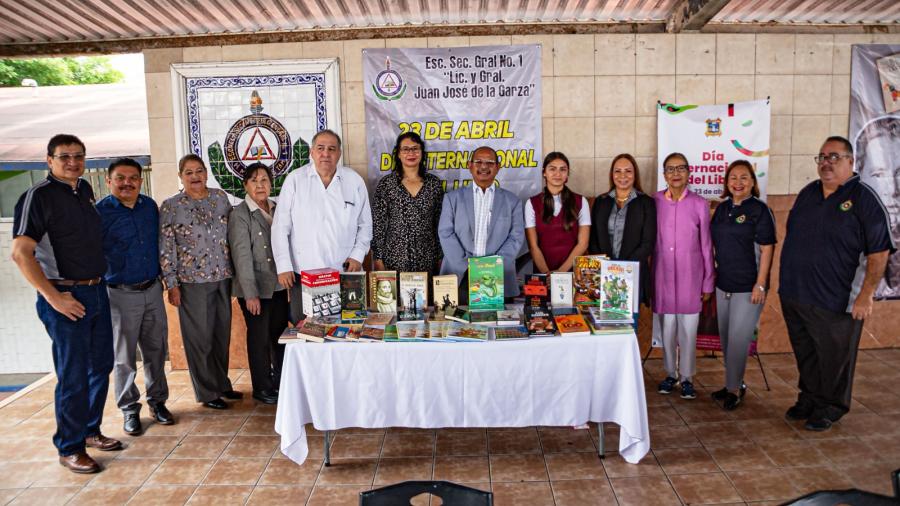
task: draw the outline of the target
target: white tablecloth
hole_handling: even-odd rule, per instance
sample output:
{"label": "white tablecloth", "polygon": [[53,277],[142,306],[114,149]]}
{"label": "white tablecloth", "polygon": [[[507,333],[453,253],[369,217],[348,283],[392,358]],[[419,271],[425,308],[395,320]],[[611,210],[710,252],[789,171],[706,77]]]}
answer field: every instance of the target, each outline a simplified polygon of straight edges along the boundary
{"label": "white tablecloth", "polygon": [[309,455],[304,425],[311,422],[319,431],[346,428],[416,427],[420,428],[473,427],[572,426],[588,422],[616,422],[620,428],[619,452],[629,463],[636,463],[650,450],[649,430],[639,348],[634,333],[606,336],[537,338],[517,341],[473,343],[295,343],[286,346],[275,429],[281,436],[281,451],[299,465]]}

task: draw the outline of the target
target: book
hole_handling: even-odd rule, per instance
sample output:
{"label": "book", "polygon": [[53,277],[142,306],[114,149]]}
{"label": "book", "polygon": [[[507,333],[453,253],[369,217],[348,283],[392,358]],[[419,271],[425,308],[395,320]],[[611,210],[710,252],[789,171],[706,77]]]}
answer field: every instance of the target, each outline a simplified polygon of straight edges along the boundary
{"label": "book", "polygon": [[524,278],[523,289],[523,294],[525,298],[525,306],[538,307],[548,307],[550,302],[550,297],[549,280],[547,274],[536,273],[534,274],[526,274]]}
{"label": "book", "polygon": [[359,311],[367,309],[366,286],[366,272],[342,272],[339,274],[340,286],[341,308],[346,311],[351,310]]}
{"label": "book", "polygon": [[578,308],[573,306],[556,306],[552,308],[551,307],[550,312],[554,317],[558,316],[575,314],[579,314]]}
{"label": "book", "polygon": [[574,301],[575,305],[599,305],[601,296],[600,279],[600,273],[602,256],[595,255],[593,256],[581,256],[575,257],[573,271]]}
{"label": "book", "polygon": [[591,329],[591,335],[609,335],[627,333],[631,333],[635,331],[631,324],[595,324],[589,320],[588,322]]}
{"label": "book", "polygon": [[474,257],[468,259],[468,310],[485,309],[504,309],[504,280],[503,257],[496,256]]}
{"label": "book", "polygon": [[525,325],[514,325],[516,326],[498,327],[494,329],[495,340],[500,341],[508,340],[525,339],[529,338],[529,332]]}
{"label": "book", "polygon": [[486,326],[455,322],[451,322],[448,327],[447,332],[447,339],[454,341],[487,341],[488,339],[489,330]]}
{"label": "book", "polygon": [[497,310],[469,310],[469,320],[471,324],[494,325],[497,321]]}
{"label": "book", "polygon": [[348,336],[350,332],[350,328],[345,326],[333,326],[327,332],[324,339],[327,341],[340,342],[344,342],[348,341]]}
{"label": "book", "polygon": [[577,314],[572,314],[556,316],[554,317],[561,336],[586,336],[591,334],[590,328],[582,315],[575,313]]}
{"label": "book", "polygon": [[304,315],[310,317],[331,316],[340,315],[341,310],[340,291],[340,278],[338,270],[327,268],[301,271],[301,296]]}
{"label": "book", "polygon": [[551,305],[554,307],[566,307],[573,306],[574,302],[573,295],[573,273],[569,272],[554,272],[550,274],[550,279]]}
{"label": "book", "polygon": [[600,307],[605,310],[627,313],[636,312],[637,306],[636,293],[639,277],[639,263],[628,261],[619,261],[603,259],[601,263],[600,276],[600,286],[601,292]]}
{"label": "book", "polygon": [[428,329],[428,336],[429,340],[442,340],[446,338],[448,329],[451,322],[447,320],[432,320],[427,323]]}
{"label": "book", "polygon": [[389,324],[384,327],[384,336],[383,340],[386,342],[394,341],[394,342],[398,341],[398,335],[397,326],[394,324]]}
{"label": "book", "polygon": [[587,315],[589,322],[596,324],[626,324],[631,325],[633,322],[633,315],[630,311],[626,312],[614,310],[604,309],[601,307],[592,306],[588,308]]}
{"label": "book", "polygon": [[413,311],[404,309],[397,313],[397,324],[404,323],[424,323],[428,317],[425,312],[421,310]]}
{"label": "book", "polygon": [[281,335],[278,340],[278,344],[288,344],[307,341],[303,337],[299,335],[299,328],[291,326],[287,326]]}
{"label": "book", "polygon": [[393,323],[396,315],[392,313],[385,313],[369,312],[368,316],[364,322],[364,325],[368,327],[379,327],[383,329],[385,325]]}
{"label": "book", "polygon": [[470,323],[470,314],[468,310],[457,307],[452,313],[446,313],[444,317],[448,320],[464,323]]}
{"label": "book", "polygon": [[321,343],[325,342],[325,337],[329,329],[329,325],[318,320],[314,317],[308,317],[308,318],[299,323],[297,329],[297,335],[307,341]]}
{"label": "book", "polygon": [[362,324],[366,320],[368,316],[368,312],[364,309],[356,310],[351,310],[345,309],[341,311],[341,323],[346,324]]}
{"label": "book", "polygon": [[518,310],[512,309],[514,310],[500,310],[496,312],[496,322],[498,326],[517,326],[522,323],[521,314]]}
{"label": "book", "polygon": [[451,313],[459,306],[458,297],[458,277],[454,274],[434,276],[432,279],[432,292],[434,300],[435,313],[441,315]]}
{"label": "book", "polygon": [[370,301],[369,306],[372,311],[383,313],[396,313],[398,292],[397,283],[397,273],[394,271],[374,271],[369,274],[369,291]]}
{"label": "book", "polygon": [[556,326],[552,315],[548,309],[544,308],[530,307],[525,307],[526,328],[530,336],[552,336],[556,335]]}
{"label": "book", "polygon": [[426,339],[426,326],[424,322],[399,322],[396,324],[397,332],[398,341],[417,341]]}
{"label": "book", "polygon": [[404,310],[413,312],[425,310],[428,304],[428,272],[401,272],[399,275],[399,292],[401,304]]}
{"label": "book", "polygon": [[361,342],[383,342],[385,334],[385,329],[376,327],[369,327],[364,325],[360,331],[359,340]]}

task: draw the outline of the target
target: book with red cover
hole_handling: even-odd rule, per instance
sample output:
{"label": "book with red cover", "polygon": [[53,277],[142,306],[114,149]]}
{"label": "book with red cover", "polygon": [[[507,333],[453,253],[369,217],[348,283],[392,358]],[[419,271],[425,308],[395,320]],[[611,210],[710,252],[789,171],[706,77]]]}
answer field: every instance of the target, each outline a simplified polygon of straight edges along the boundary
{"label": "book with red cover", "polygon": [[559,315],[554,317],[561,336],[587,336],[591,334],[590,328],[584,318],[579,314],[568,314],[566,315]]}

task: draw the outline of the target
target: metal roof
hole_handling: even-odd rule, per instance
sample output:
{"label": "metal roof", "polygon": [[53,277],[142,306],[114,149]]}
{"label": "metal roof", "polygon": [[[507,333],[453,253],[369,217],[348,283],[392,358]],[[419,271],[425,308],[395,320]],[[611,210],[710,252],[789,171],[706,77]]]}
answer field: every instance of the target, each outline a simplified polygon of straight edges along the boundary
{"label": "metal roof", "polygon": [[119,84],[0,88],[0,170],[46,169],[46,146],[51,136],[58,133],[69,133],[77,136],[86,144],[89,167],[108,164],[109,159],[127,156],[148,160],[150,155],[148,117],[144,82]]}
{"label": "metal roof", "polygon": [[486,26],[508,27],[517,24],[601,23],[618,24],[654,23],[661,32],[674,9],[714,3],[725,4],[706,27],[714,29],[714,24],[755,23],[775,23],[787,26],[802,24],[868,24],[897,25],[900,21],[900,0],[730,0],[580,0],[480,0],[476,2],[461,0],[78,0],[53,1],[33,0],[0,0],[0,47],[21,44],[25,45],[61,43],[156,40],[189,36],[296,32],[348,28],[372,29],[458,26],[463,27]]}

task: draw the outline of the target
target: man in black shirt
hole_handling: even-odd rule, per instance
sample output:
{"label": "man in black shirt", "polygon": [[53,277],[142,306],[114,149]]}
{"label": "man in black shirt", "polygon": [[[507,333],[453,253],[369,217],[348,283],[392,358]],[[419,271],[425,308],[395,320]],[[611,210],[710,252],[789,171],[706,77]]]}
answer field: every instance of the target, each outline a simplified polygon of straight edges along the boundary
{"label": "man in black shirt", "polygon": [[799,370],[799,394],[797,403],[786,412],[786,419],[806,420],[806,430],[824,431],[849,411],[854,368],[863,322],[872,312],[874,292],[883,275],[889,253],[895,249],[890,235],[888,214],[878,195],[853,172],[852,145],[843,137],[829,137],[816,157],[819,179],[808,184],[798,195],[788,217],[786,234],[781,259],[779,291],[783,313]]}
{"label": "man in black shirt", "polygon": [[60,463],[75,473],[92,473],[101,468],[85,451],[87,446],[104,451],[121,449],[121,443],[99,433],[108,387],[108,378],[113,366],[113,339],[108,294],[102,277],[106,269],[102,246],[101,219],[94,206],[94,197],[90,184],[81,177],[85,169],[85,146],[76,136],[60,134],[52,138],[48,145],[47,159],[50,175],[23,194],[16,204],[13,234],[12,258],[26,279],[38,291],[37,312],[52,341],[52,352],[58,381],[55,393],[55,409],[57,428],[53,441],[58,450]]}

